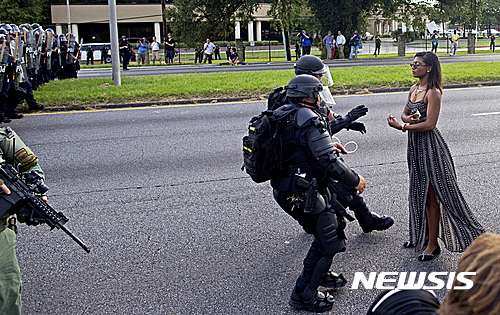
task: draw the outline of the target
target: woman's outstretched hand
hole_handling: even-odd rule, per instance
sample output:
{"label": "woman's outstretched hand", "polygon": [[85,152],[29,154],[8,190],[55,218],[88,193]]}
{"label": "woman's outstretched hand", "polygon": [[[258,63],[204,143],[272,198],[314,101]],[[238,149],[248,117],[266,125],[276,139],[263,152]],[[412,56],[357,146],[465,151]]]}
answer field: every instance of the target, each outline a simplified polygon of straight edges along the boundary
{"label": "woman's outstretched hand", "polygon": [[401,125],[391,113],[387,119],[389,126],[399,130],[401,129]]}

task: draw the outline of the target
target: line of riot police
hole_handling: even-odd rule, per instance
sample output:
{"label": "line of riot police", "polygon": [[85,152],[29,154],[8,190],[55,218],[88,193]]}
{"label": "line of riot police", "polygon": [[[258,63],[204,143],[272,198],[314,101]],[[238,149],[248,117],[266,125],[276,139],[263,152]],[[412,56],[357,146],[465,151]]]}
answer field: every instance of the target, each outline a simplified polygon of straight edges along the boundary
{"label": "line of riot police", "polygon": [[50,28],[44,29],[37,23],[30,24],[23,24],[18,26],[14,24],[0,24],[0,48],[1,52],[0,61],[0,122],[8,122],[12,119],[18,119],[24,117],[16,111],[16,107],[25,100],[30,110],[40,110],[45,107],[37,103],[33,96],[33,90],[37,90],[39,86],[52,80],[56,79],[76,78],[79,67],[79,46],[73,34],[66,35],[62,34],[58,35]]}

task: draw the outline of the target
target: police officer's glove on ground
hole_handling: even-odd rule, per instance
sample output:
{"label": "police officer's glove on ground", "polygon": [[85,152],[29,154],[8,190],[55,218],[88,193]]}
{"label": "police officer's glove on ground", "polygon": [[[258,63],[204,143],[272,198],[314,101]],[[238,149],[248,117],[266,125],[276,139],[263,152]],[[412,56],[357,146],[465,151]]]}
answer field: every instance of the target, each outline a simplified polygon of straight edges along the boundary
{"label": "police officer's glove on ground", "polygon": [[346,116],[352,121],[354,121],[363,116],[367,114],[368,108],[364,105],[359,105],[350,111]]}
{"label": "police officer's glove on ground", "polygon": [[364,124],[360,122],[351,122],[346,127],[347,130],[353,130],[361,132],[362,134],[366,133],[366,128]]}

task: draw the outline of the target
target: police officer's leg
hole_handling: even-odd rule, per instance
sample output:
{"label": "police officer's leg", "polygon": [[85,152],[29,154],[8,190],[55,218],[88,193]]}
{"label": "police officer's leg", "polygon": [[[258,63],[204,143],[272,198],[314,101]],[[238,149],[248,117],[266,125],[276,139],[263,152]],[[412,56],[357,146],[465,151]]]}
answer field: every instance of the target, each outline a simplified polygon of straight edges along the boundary
{"label": "police officer's leg", "polygon": [[16,90],[15,83],[11,82],[9,85],[8,91],[8,95],[6,103],[5,116],[10,119],[20,119],[24,117],[22,114],[18,114],[17,111],[17,107],[20,102],[20,98],[21,98],[19,91]]}
{"label": "police officer's leg", "polygon": [[19,265],[16,257],[15,246],[15,233],[10,229],[7,228],[0,233],[0,314],[13,314],[11,315],[21,314],[21,309],[22,305],[21,298],[21,278]]}
{"label": "police officer's leg", "polygon": [[378,230],[380,231],[388,229],[393,225],[394,221],[391,217],[385,216],[380,216],[377,214],[370,211],[363,199],[356,191],[356,190],[341,183],[333,181],[329,183],[329,187],[337,196],[338,201],[346,208],[349,207],[349,209],[353,211],[357,220],[363,231],[363,232],[368,233],[374,230]]}
{"label": "police officer's leg", "polygon": [[[334,255],[338,252],[345,251],[345,245],[343,233],[339,231],[339,226],[336,215],[330,211],[326,210],[318,215],[314,215],[316,223],[315,240],[311,246],[310,252],[304,262],[304,270],[295,287],[290,300],[290,305],[294,307],[311,311],[320,312],[330,310],[333,304],[333,298],[327,293],[318,292],[318,287],[323,283],[328,274]],[[308,283],[303,290],[300,286],[300,282]]]}
{"label": "police officer's leg", "polygon": [[290,215],[303,227],[304,231],[310,234],[314,234],[315,238],[304,261],[304,268],[302,273],[297,280],[289,304],[294,307],[319,312],[326,311],[332,308],[333,298],[328,294],[316,291],[319,286],[334,287],[342,287],[346,282],[344,278],[333,273],[329,272],[333,257],[336,252],[345,250],[344,240],[339,238],[336,229],[338,225],[335,214],[327,211],[317,214],[304,214],[302,209],[293,206],[292,202],[290,201],[291,193],[281,192],[274,190],[274,197],[282,209]]}
{"label": "police officer's leg", "polygon": [[26,89],[26,96],[25,100],[29,107],[29,109],[36,110],[40,110],[44,108],[44,106],[39,104],[38,105],[36,101],[34,98],[32,87],[29,81],[25,81],[27,82],[22,82],[20,83],[20,87],[22,87]]}

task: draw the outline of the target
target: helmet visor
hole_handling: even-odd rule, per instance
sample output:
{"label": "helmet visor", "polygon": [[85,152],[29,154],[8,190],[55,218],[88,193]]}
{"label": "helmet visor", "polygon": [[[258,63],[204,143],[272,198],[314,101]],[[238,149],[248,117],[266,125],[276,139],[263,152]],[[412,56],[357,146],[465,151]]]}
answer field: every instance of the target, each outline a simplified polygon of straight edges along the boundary
{"label": "helmet visor", "polygon": [[324,68],[326,68],[326,70],[323,74],[321,78],[321,79],[323,86],[327,86],[328,87],[333,85],[334,84],[329,67],[325,65]]}

